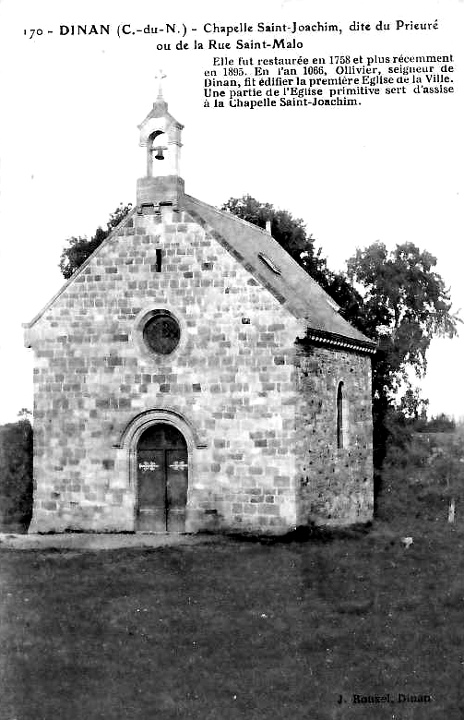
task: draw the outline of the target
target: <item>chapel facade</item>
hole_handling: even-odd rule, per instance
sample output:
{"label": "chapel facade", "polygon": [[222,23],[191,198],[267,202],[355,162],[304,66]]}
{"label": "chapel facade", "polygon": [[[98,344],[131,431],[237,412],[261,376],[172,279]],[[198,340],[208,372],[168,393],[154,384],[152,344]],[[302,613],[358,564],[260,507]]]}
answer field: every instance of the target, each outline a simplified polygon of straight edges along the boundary
{"label": "chapel facade", "polygon": [[376,345],[344,320],[334,302],[267,232],[186,194],[179,164],[183,126],[172,117],[161,92],[140,127],[140,143],[146,154],[146,175],[137,181],[137,205],[25,329],[25,344],[34,350],[34,506],[30,532],[99,531],[192,532],[215,529],[280,534],[310,522],[337,526],[369,521],[373,513],[371,358]]}

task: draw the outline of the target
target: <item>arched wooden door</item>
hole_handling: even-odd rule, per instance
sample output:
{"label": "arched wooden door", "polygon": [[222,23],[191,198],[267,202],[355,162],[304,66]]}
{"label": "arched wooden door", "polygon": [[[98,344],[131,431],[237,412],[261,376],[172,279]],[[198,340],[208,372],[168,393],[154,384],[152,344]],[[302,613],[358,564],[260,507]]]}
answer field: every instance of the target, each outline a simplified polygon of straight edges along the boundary
{"label": "arched wooden door", "polygon": [[140,531],[163,532],[184,532],[188,481],[188,457],[186,441],[181,433],[174,426],[159,423],[151,426],[140,437],[137,448],[137,506],[136,529]]}

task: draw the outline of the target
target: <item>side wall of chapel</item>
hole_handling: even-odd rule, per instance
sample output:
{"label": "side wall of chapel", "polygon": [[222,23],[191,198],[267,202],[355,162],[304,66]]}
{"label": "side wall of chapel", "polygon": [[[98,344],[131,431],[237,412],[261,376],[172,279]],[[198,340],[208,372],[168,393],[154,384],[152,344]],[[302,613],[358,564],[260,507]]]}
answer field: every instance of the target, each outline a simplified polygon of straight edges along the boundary
{"label": "side wall of chapel", "polygon": [[298,498],[298,523],[303,525],[311,521],[317,524],[340,525],[371,521],[373,513],[373,498],[371,360],[368,356],[348,351],[313,346],[304,348],[300,344],[296,358],[297,373],[296,380],[298,389],[296,412],[296,450]]}
{"label": "side wall of chapel", "polygon": [[[184,213],[162,207],[162,215],[135,215],[101,248],[29,331],[35,354],[34,461],[35,491],[31,532],[75,530],[110,531],[133,531],[136,502],[136,481],[130,470],[134,452],[127,429],[144,412],[157,411],[182,419],[189,446],[189,476],[187,532],[211,527],[281,532],[296,525],[295,392],[294,342],[299,332],[298,322],[206,231]],[[175,315],[181,325],[181,342],[172,355],[156,356],[144,348],[139,318],[155,307],[165,307]],[[162,250],[162,272],[156,269],[156,249]]]}

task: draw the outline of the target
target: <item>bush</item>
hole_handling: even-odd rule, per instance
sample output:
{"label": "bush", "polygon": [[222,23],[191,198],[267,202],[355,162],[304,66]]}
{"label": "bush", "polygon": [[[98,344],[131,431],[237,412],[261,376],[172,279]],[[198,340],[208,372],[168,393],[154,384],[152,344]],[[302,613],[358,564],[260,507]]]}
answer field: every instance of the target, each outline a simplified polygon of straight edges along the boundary
{"label": "bush", "polygon": [[30,522],[32,514],[32,497],[33,493],[32,466],[33,432],[30,422],[26,418],[17,422],[0,426],[0,526],[4,529],[18,530],[26,529]]}
{"label": "bush", "polygon": [[390,445],[382,470],[382,490],[377,500],[377,518],[391,522],[417,519],[428,520],[447,519],[450,500],[455,501],[457,521],[462,522],[464,515],[464,434],[457,429],[455,432],[411,433],[406,443],[394,444]]}
{"label": "bush", "polygon": [[454,419],[441,412],[441,414],[433,417],[429,420],[424,420],[422,419],[418,420],[414,429],[418,432],[427,433],[441,433],[445,432],[452,433],[456,431],[456,423]]}

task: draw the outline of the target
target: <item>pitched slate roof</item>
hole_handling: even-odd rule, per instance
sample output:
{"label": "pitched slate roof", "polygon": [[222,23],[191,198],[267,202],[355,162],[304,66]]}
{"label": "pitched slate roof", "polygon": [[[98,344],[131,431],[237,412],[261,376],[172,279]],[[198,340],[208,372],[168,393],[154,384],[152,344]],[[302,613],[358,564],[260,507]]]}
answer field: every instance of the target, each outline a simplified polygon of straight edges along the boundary
{"label": "pitched slate roof", "polygon": [[268,232],[227,212],[221,211],[186,194],[182,198],[182,206],[194,220],[212,232],[214,237],[262,284],[295,316],[308,321],[308,338],[336,346],[355,347],[366,352],[375,352],[376,344],[342,318],[338,311],[338,306],[318,284],[279,244]]}

